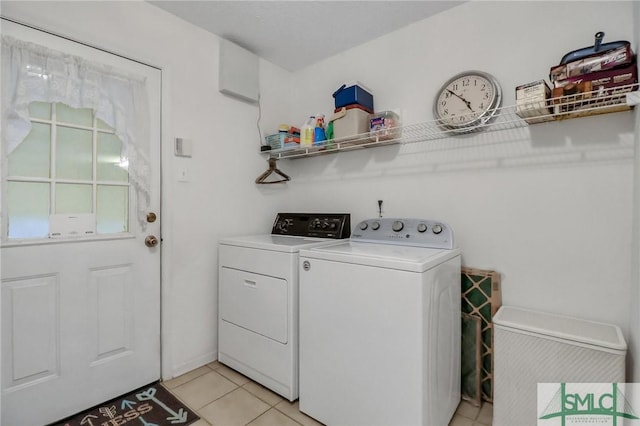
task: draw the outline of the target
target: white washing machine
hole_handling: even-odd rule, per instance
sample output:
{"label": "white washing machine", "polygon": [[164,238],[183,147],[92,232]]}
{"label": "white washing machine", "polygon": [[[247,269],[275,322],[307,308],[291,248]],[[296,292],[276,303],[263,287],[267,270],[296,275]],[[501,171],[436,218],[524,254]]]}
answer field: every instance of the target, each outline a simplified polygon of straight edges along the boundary
{"label": "white washing machine", "polygon": [[318,214],[278,213],[271,234],[235,237],[221,240],[219,247],[219,269],[218,360],[286,398],[291,401],[298,399],[298,265],[300,249],[324,245],[350,236],[350,216],[346,214]]}
{"label": "white washing machine", "polygon": [[327,425],[424,425],[443,426],[448,424],[460,400],[460,250],[455,248],[453,230],[446,223],[427,220],[383,218],[363,221],[356,226],[349,240],[300,251],[300,410]]}

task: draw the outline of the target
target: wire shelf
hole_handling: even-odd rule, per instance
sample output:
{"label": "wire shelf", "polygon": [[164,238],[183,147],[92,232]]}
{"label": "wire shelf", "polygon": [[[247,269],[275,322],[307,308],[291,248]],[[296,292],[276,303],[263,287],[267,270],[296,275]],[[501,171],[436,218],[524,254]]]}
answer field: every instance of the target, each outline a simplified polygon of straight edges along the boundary
{"label": "wire shelf", "polygon": [[395,127],[383,134],[369,133],[369,132],[326,141],[316,145],[269,151],[265,152],[274,159],[307,157],[365,148],[396,144],[404,144],[443,139],[473,133],[504,130],[525,127],[535,123],[553,121],[628,110],[640,103],[640,94],[637,83],[617,87],[609,93],[603,93],[602,89],[549,99],[542,101],[526,103],[498,108],[491,119],[481,120],[471,127],[453,128],[448,127],[438,120]]}

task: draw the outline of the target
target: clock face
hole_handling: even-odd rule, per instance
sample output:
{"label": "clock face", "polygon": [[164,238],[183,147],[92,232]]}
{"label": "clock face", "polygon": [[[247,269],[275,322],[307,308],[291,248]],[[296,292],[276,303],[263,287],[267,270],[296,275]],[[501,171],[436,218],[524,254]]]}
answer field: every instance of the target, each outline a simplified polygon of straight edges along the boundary
{"label": "clock face", "polygon": [[477,71],[472,71],[458,74],[443,85],[435,101],[434,108],[434,114],[439,124],[446,128],[459,130],[463,132],[474,130],[491,119],[495,114],[501,102],[501,89],[495,78],[488,74]]}

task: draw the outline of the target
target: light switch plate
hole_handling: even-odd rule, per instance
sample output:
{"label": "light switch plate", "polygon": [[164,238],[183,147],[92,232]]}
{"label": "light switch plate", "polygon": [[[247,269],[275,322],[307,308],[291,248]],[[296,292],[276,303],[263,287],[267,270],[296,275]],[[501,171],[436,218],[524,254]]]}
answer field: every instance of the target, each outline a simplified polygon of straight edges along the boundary
{"label": "light switch plate", "polygon": [[176,156],[187,157],[192,157],[193,144],[191,139],[181,138],[175,138],[174,148],[174,152]]}
{"label": "light switch plate", "polygon": [[179,165],[177,168],[177,181],[180,182],[188,182],[189,180],[189,171],[187,165]]}

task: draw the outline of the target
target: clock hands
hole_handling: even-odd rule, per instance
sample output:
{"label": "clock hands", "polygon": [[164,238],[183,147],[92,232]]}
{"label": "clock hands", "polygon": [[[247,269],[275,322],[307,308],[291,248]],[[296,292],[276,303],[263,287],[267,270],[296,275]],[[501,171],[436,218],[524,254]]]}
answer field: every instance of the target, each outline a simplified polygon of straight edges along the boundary
{"label": "clock hands", "polygon": [[465,99],[461,96],[457,94],[451,90],[447,88],[446,90],[450,93],[458,98],[463,101],[472,113],[476,113],[474,112],[470,105],[470,102]]}

